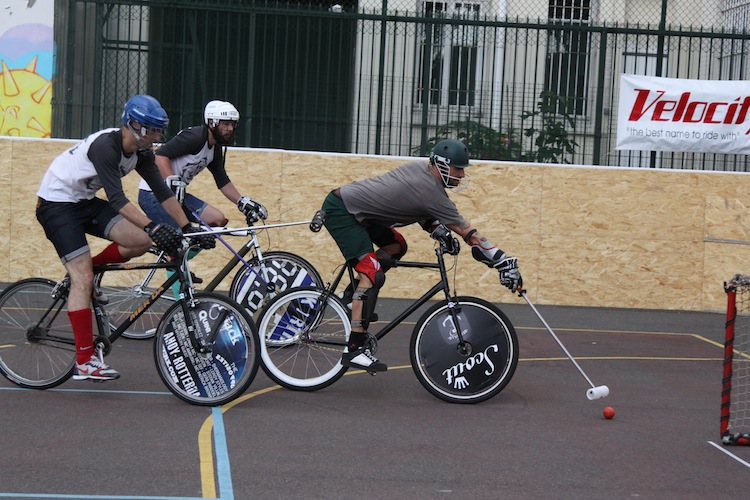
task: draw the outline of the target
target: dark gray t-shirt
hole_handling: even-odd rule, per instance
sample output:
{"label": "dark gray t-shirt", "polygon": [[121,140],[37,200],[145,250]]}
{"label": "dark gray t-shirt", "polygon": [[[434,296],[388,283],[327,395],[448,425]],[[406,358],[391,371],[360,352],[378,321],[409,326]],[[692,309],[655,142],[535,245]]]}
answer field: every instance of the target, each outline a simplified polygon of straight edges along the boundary
{"label": "dark gray t-shirt", "polygon": [[444,224],[460,224],[466,222],[459,213],[454,203],[448,198],[443,182],[429,170],[429,164],[425,162],[415,161],[403,165],[385,174],[355,182],[341,187],[341,196],[347,210],[360,222],[370,222],[389,227],[406,225],[427,220],[438,220]]}

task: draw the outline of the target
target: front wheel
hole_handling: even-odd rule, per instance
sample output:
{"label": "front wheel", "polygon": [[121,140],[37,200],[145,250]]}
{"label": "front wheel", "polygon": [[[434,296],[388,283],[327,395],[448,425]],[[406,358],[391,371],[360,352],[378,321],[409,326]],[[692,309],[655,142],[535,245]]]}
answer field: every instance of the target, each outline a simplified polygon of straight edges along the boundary
{"label": "front wheel", "polygon": [[325,290],[312,287],[290,289],[273,298],[260,313],[259,328],[261,339],[261,360],[263,369],[270,378],[280,385],[293,390],[312,391],[327,387],[343,376],[347,369],[341,363],[341,357],[345,351],[351,327],[347,309],[339,299]]}
{"label": "front wheel", "polygon": [[[157,328],[154,349],[155,362],[161,379],[172,393],[188,403],[204,406],[218,406],[234,400],[246,390],[256,375],[259,363],[259,341],[256,326],[242,306],[224,296],[214,293],[200,292],[195,294],[194,304],[186,305],[180,300],[167,310]],[[192,336],[188,331],[183,307],[188,309],[194,329]],[[197,350],[195,345],[205,345],[205,353]]]}
{"label": "front wheel", "polygon": [[55,282],[42,278],[28,278],[9,285],[0,296],[0,371],[8,380],[22,387],[40,389],[48,389],[59,385],[72,377],[76,356],[75,343],[71,325],[66,309],[66,290],[60,293],[52,294],[56,287]]}
{"label": "front wheel", "polygon": [[[456,403],[478,403],[491,398],[503,390],[512,378],[518,362],[518,342],[514,328],[509,319],[497,307],[481,299],[470,297],[459,297],[455,300],[458,307],[458,325],[454,324],[454,320],[447,303],[439,303],[429,309],[416,324],[410,343],[410,356],[413,369],[420,382],[431,394],[445,401]],[[464,344],[460,344],[457,331],[461,332]]]}

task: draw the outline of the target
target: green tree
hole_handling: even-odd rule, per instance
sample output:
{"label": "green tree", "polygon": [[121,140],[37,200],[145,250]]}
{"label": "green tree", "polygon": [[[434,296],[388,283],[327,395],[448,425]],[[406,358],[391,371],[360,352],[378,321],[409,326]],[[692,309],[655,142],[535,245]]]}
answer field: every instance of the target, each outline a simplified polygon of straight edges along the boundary
{"label": "green tree", "polygon": [[[571,163],[563,158],[566,154],[571,155],[575,153],[578,143],[570,137],[567,126],[575,130],[575,120],[569,113],[559,111],[567,109],[567,98],[548,92],[542,92],[540,96],[536,111],[529,111],[522,113],[521,118],[524,122],[531,120],[530,126],[524,129],[524,136],[533,138],[534,149],[523,156],[523,161],[546,163]],[[538,122],[542,125],[539,129],[535,126]]]}
{"label": "green tree", "polygon": [[[429,152],[437,142],[443,139],[450,138],[458,139],[466,144],[472,158],[478,159],[501,160],[519,160],[521,156],[521,145],[516,132],[512,128],[505,134],[475,121],[465,120],[463,121],[452,121],[439,127],[436,131],[434,136],[429,138],[426,145]],[[413,148],[413,154],[420,155],[420,147]]]}

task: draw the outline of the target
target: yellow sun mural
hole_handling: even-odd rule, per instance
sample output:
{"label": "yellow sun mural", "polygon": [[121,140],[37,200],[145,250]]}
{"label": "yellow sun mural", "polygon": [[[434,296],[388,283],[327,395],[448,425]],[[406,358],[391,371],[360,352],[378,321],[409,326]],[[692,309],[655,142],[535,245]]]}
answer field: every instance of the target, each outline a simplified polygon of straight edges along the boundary
{"label": "yellow sun mural", "polygon": [[45,138],[51,135],[50,127],[51,123],[51,91],[52,83],[36,72],[37,57],[34,57],[25,68],[9,70],[5,62],[1,60],[0,86],[0,135]]}

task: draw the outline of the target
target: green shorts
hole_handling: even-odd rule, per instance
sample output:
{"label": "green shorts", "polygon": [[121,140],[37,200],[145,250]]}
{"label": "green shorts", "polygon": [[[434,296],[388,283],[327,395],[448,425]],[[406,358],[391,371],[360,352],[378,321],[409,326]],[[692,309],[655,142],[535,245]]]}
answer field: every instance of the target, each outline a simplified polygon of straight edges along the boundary
{"label": "green shorts", "polygon": [[342,200],[331,191],[324,201],[322,208],[326,213],[326,218],[324,225],[336,242],[342,254],[347,261],[356,261],[364,255],[374,251],[374,244],[380,247],[395,242],[393,231],[388,227],[372,224],[362,224],[352,214],[348,212]]}

